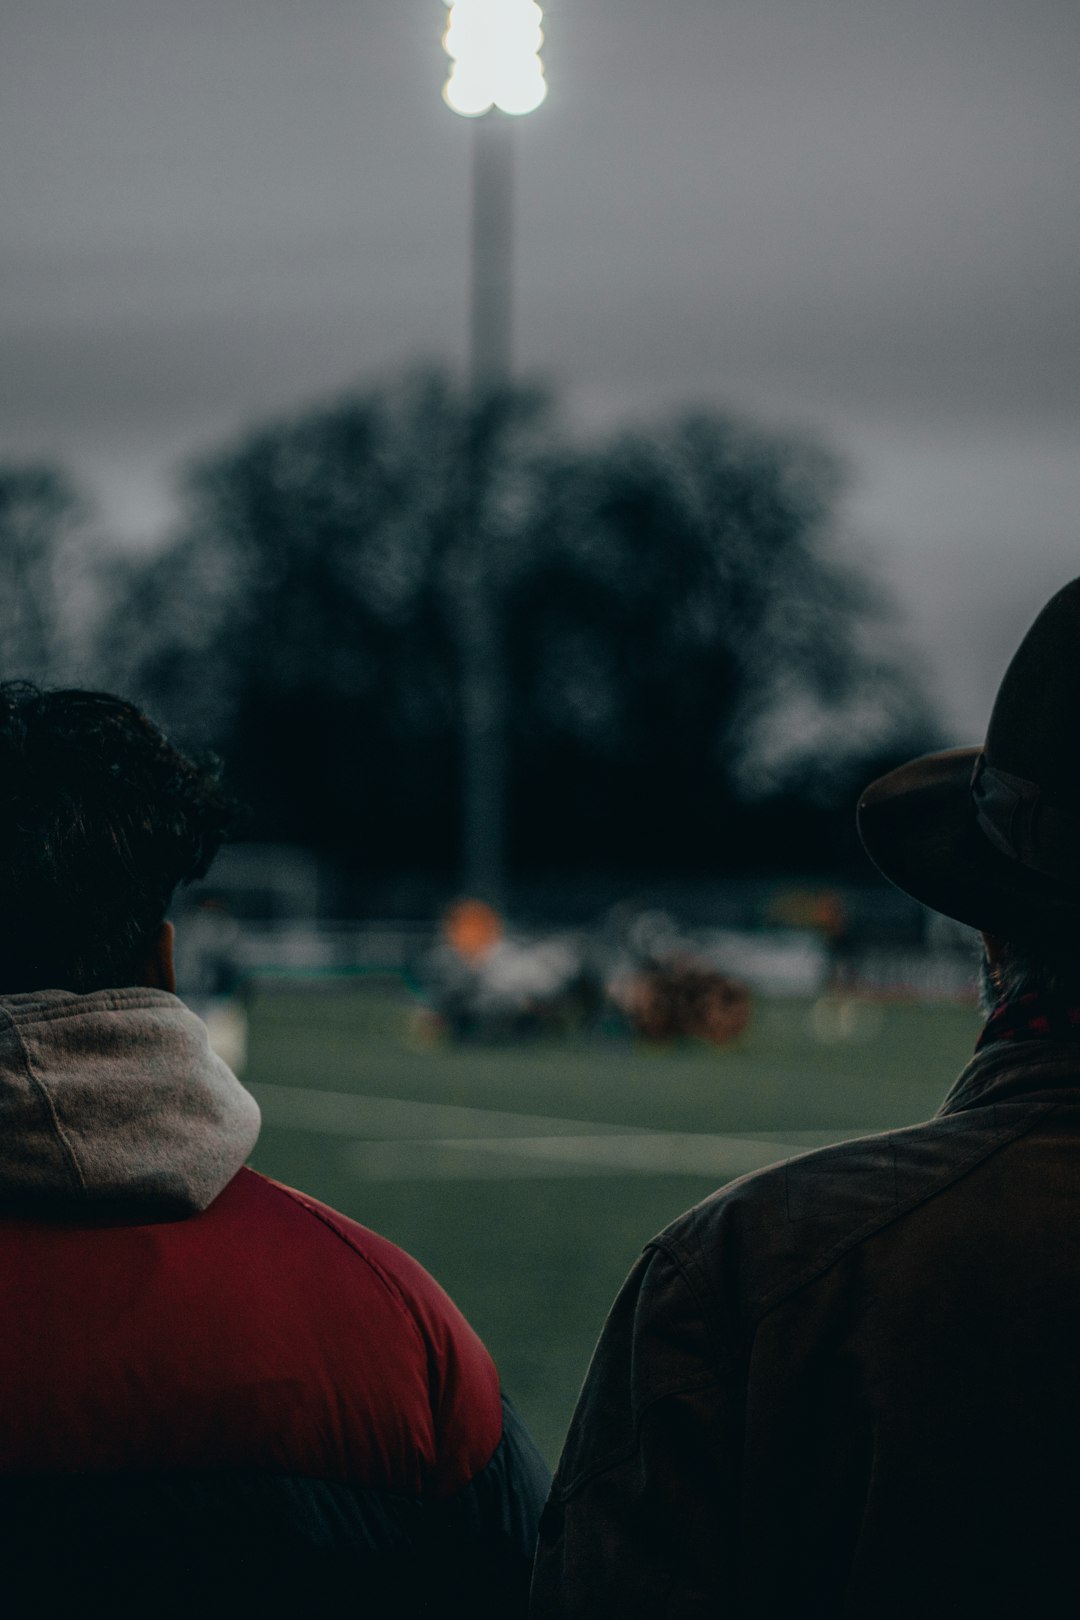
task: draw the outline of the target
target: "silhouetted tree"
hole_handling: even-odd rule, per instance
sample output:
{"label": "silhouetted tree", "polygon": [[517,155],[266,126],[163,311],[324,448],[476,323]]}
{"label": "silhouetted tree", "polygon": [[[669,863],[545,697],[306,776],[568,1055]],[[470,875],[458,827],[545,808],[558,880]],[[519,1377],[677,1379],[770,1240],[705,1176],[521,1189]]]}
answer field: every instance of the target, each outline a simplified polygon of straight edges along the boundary
{"label": "silhouetted tree", "polygon": [[[927,747],[935,727],[919,683],[890,645],[888,613],[865,579],[835,551],[835,510],[843,479],[837,460],[807,440],[786,438],[723,415],[698,413],[622,435],[588,453],[571,453],[550,469],[532,566],[510,602],[508,642],[515,672],[516,782],[513,800],[519,847],[528,858],[657,868],[746,866],[821,858],[822,819],[855,786],[870,762]],[[781,805],[788,827],[779,846],[772,824]]]}
{"label": "silhouetted tree", "polygon": [[501,630],[494,704],[503,706],[510,761],[509,823],[514,864],[729,869],[776,859],[757,834],[773,822],[788,828],[783,850],[792,861],[820,858],[832,805],[867,761],[897,755],[930,738],[929,710],[915,682],[883,648],[885,618],[870,589],[832,549],[840,471],[824,451],[720,415],[697,414],[585,448],[560,436],[552,413],[534,393],[509,390],[479,401],[432,375],[359,396],[256,431],[195,468],[187,481],[185,520],[169,547],[132,576],[112,637],[141,691],[174,726],[203,733],[227,753],[238,790],[257,807],[256,831],[335,850],[361,867],[455,866],[458,841],[461,706],[479,569]]}
{"label": "silhouetted tree", "polygon": [[0,463],[0,670],[4,677],[51,681],[65,678],[79,659],[81,648],[73,641],[72,604],[81,582],[80,557],[74,552],[86,514],[84,504],[65,474],[48,463]]}
{"label": "silhouetted tree", "polygon": [[173,544],[129,582],[116,634],[125,637],[130,680],[173,724],[214,738],[224,750],[264,833],[346,850],[377,866],[387,859],[448,866],[454,862],[457,838],[459,705],[463,603],[478,565],[478,539],[503,572],[520,566],[514,547],[537,497],[529,484],[545,422],[541,399],[523,392],[497,394],[476,405],[439,377],[429,375],[261,430],[192,469],[186,483],[187,517]]}

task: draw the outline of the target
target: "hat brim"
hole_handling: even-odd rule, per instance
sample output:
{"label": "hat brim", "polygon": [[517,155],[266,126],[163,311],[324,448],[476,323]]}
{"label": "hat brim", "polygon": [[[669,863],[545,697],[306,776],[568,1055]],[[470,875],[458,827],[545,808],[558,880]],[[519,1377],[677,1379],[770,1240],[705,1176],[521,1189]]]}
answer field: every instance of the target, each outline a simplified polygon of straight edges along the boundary
{"label": "hat brim", "polygon": [[981,931],[1012,940],[1076,934],[1080,923],[1080,889],[1032,870],[996,850],[979,827],[971,792],[972,771],[981,748],[969,747],[927,755],[910,762],[876,780],[864,792],[857,810],[858,830],[867,853],[884,876],[897,887],[931,909]]}

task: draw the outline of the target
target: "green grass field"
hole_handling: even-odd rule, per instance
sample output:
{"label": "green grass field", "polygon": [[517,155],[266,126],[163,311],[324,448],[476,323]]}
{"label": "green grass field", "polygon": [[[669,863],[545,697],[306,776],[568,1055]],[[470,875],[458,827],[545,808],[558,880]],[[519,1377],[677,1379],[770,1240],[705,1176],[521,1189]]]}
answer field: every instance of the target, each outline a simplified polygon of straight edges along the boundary
{"label": "green grass field", "polygon": [[555,1461],[589,1356],[611,1299],[645,1239],[732,1176],[824,1142],[917,1122],[933,1113],[971,1051],[978,1026],[975,1012],[951,1006],[888,1005],[871,1013],[854,1040],[816,1041],[808,1003],[758,1002],[750,1029],[737,1048],[653,1050],[620,1040],[506,1047],[420,1049],[410,1043],[405,1005],[375,988],[263,993],[252,1002],[247,1080],[264,1108],[264,1129],[253,1160],[256,1168],[306,1190],[406,1247],[441,1281],[485,1339],[543,1451]]}

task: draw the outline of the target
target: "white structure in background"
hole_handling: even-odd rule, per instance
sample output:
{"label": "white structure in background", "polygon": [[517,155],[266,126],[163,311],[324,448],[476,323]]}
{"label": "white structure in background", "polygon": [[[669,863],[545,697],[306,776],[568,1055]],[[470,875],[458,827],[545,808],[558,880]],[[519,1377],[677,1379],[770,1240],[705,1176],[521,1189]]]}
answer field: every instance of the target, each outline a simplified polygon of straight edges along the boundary
{"label": "white structure in background", "polygon": [[[519,120],[542,104],[548,91],[539,52],[543,44],[542,11],[533,0],[452,0],[442,43],[453,63],[442,94],[451,110],[473,122],[469,367],[471,387],[479,400],[507,388],[512,369],[513,213],[513,141]],[[460,893],[505,907],[506,738],[508,701],[497,563],[498,548],[513,536],[490,532],[490,523],[479,521],[461,542],[452,572],[456,576],[462,758]]]}
{"label": "white structure in background", "polygon": [[701,933],[697,946],[714,966],[743,980],[755,994],[770,996],[818,996],[827,984],[829,964],[827,947],[818,935],[807,931],[770,929],[754,932],[731,930],[714,930]]}
{"label": "white structure in background", "polygon": [[236,1073],[242,1074],[246,1064],[248,1023],[244,984],[249,971],[267,956],[273,961],[320,952],[319,921],[320,878],[318,862],[311,853],[291,846],[260,844],[227,845],[220,853],[206,881],[178,894],[173,914],[177,925],[176,956],[178,987],[182,999],[206,1024],[211,1046]]}
{"label": "white structure in background", "polygon": [[479,117],[494,108],[515,116],[527,114],[543,103],[547,90],[540,53],[543,43],[542,10],[533,0],[453,0],[442,44],[453,64],[442,94],[452,110],[465,117]]}

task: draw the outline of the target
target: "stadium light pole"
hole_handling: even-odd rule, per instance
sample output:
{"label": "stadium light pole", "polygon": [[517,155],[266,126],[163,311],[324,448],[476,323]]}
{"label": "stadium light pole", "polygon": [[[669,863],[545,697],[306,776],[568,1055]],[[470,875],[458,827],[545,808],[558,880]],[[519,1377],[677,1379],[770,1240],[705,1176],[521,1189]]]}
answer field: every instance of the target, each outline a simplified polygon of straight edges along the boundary
{"label": "stadium light pole", "polygon": [[[540,55],[543,40],[541,7],[532,0],[451,0],[442,44],[452,63],[442,94],[451,111],[473,122],[469,355],[470,386],[475,401],[507,384],[512,370],[513,170],[513,124],[540,105],[548,92]],[[489,539],[480,520],[466,542],[461,571],[458,636],[462,667],[461,881],[464,891],[499,906],[505,889],[506,685],[499,607],[495,592]]]}

